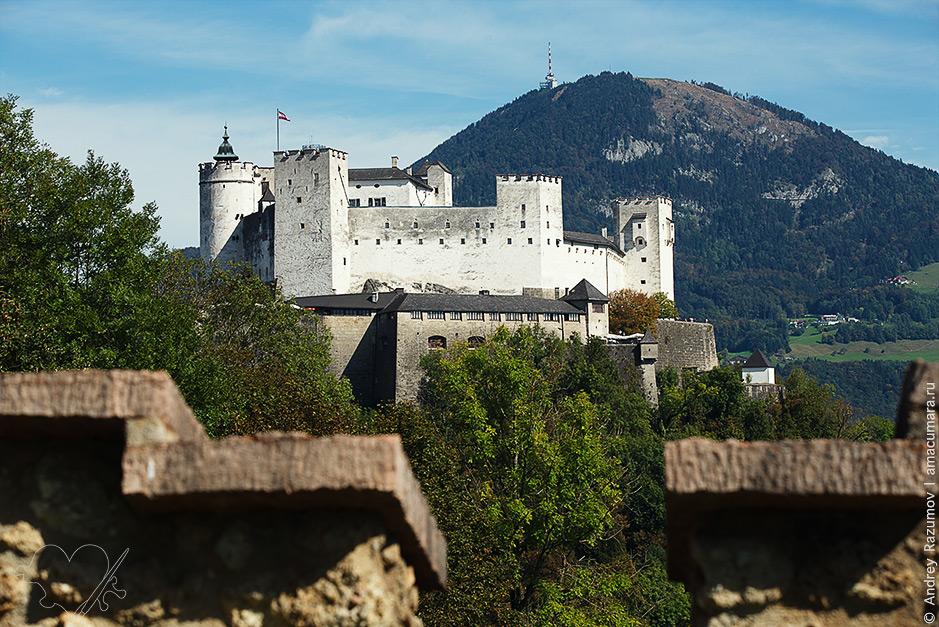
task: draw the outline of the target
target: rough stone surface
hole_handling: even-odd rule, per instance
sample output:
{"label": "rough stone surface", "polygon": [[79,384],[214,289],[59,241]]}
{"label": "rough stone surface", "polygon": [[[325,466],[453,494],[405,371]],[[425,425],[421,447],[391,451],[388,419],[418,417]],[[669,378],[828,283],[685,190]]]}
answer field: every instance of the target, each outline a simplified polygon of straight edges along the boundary
{"label": "rough stone surface", "polygon": [[[936,412],[937,389],[939,385],[939,362],[926,362],[922,360],[916,360],[909,364],[901,393],[901,398],[898,408],[896,424],[896,437],[924,440],[927,434],[927,409],[931,409],[934,417]],[[933,422],[933,436],[935,436],[935,422]],[[932,406],[927,405],[928,401],[932,401]]]}
{"label": "rough stone surface", "polygon": [[665,319],[658,319],[656,323],[656,338],[658,342],[658,356],[654,367],[658,371],[670,366],[680,372],[687,368],[703,371],[711,370],[719,365],[713,328],[710,323],[689,322]]}
{"label": "rough stone surface", "polygon": [[126,425],[128,442],[135,445],[152,442],[207,441],[204,430],[187,405],[167,372],[83,370],[30,373],[0,373],[0,435],[10,436],[75,435],[84,438],[91,436],[124,438]]}
{"label": "rough stone surface", "polygon": [[669,574],[684,583],[693,597],[692,626],[758,626],[873,627],[924,624],[924,615],[935,608],[926,605],[927,563],[934,567],[935,517],[927,514],[928,465],[927,428],[916,430],[915,412],[929,413],[927,381],[935,380],[926,364],[911,366],[900,410],[912,415],[910,432],[920,435],[883,443],[859,443],[831,440],[741,443],[691,439],[665,444]]}
{"label": "rough stone surface", "polygon": [[[214,442],[186,426],[192,412],[172,413],[179,395],[165,375],[149,373],[90,372],[0,376],[0,577],[0,626],[189,627],[316,625],[417,625],[417,583],[430,587],[443,585],[446,565],[445,546],[396,437],[314,439],[302,434],[270,434]],[[135,420],[151,423],[133,444],[129,424]],[[56,394],[61,394],[62,408],[55,405]],[[103,577],[112,568],[115,580]]]}

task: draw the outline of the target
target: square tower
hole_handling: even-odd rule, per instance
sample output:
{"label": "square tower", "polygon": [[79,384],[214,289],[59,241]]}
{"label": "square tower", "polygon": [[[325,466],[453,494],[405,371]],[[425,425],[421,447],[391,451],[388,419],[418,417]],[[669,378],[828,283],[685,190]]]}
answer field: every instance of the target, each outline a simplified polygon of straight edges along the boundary
{"label": "square tower", "polygon": [[274,219],[274,245],[273,256],[274,276],[286,296],[305,296],[319,294],[344,293],[349,291],[350,263],[348,208],[346,189],[348,182],[347,153],[326,147],[322,148],[274,152],[274,181],[276,204]]}
{"label": "square tower", "polygon": [[674,266],[673,259],[675,235],[671,199],[659,196],[652,197],[620,198],[614,200],[615,241],[624,254],[626,287],[648,294],[663,292],[674,301]]}

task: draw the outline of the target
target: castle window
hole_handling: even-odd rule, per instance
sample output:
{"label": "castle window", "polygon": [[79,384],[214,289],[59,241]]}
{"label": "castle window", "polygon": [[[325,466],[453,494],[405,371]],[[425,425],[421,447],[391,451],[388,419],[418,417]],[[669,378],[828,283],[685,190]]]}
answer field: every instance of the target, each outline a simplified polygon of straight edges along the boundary
{"label": "castle window", "polygon": [[343,264],[344,266],[347,265],[347,259],[345,256],[343,259]]}
{"label": "castle window", "polygon": [[288,179],[288,186],[292,185],[292,179]]}
{"label": "castle window", "polygon": [[418,222],[416,221],[414,222],[413,223],[413,228],[418,228]]}
{"label": "castle window", "polygon": [[467,320],[474,321],[480,321],[484,320],[484,313],[480,312],[467,312]]}
{"label": "castle window", "polygon": [[361,189],[361,184],[357,184],[356,187],[356,189]]}
{"label": "castle window", "polygon": [[448,220],[445,224],[445,228],[449,229],[450,227],[451,229],[451,224]]}
{"label": "castle window", "polygon": [[423,244],[423,239],[421,238],[418,239],[418,244],[421,245]]}
{"label": "castle window", "polygon": [[550,228],[550,221],[547,221],[546,224],[546,228]]}
{"label": "castle window", "polygon": [[397,239],[396,242],[399,246],[402,242],[402,240],[401,239]]}
{"label": "castle window", "polygon": [[380,239],[376,239],[376,245],[380,245],[381,244],[381,240]]}
{"label": "castle window", "polygon": [[427,315],[428,319],[435,320],[445,320],[445,313],[442,311],[430,311]]}
{"label": "castle window", "polygon": [[485,341],[483,337],[477,336],[472,336],[468,338],[468,344],[470,349],[474,349],[480,347]]}
{"label": "castle window", "polygon": [[296,201],[297,203],[301,203],[302,201],[301,197],[296,197]]}
{"label": "castle window", "polygon": [[641,284],[644,284],[642,285],[646,284],[646,280],[641,280]]}
{"label": "castle window", "polygon": [[361,205],[361,199],[350,199],[349,202],[349,207],[360,207]]}
{"label": "castle window", "polygon": [[465,238],[461,238],[460,242],[461,244],[465,244]]}
{"label": "castle window", "polygon": [[580,316],[580,314],[574,313],[567,313],[569,314],[565,314],[565,320],[571,322],[579,322]]}
{"label": "castle window", "polygon": [[493,222],[490,222],[489,228],[492,230],[493,228],[494,230],[495,224]]}
{"label": "castle window", "polygon": [[641,263],[642,261],[643,263],[647,262],[647,258],[646,257],[642,257],[641,259]]}
{"label": "castle window", "polygon": [[450,320],[461,320],[462,316],[461,312],[450,312]]}
{"label": "castle window", "polygon": [[528,238],[527,243],[529,244],[533,244],[533,238]]}
{"label": "castle window", "polygon": [[300,229],[303,230],[305,228],[305,224],[304,223],[300,223]]}
{"label": "castle window", "polygon": [[444,244],[444,239],[442,238],[439,239],[439,244]]}
{"label": "castle window", "polygon": [[604,313],[604,305],[601,303],[595,303],[593,304],[592,305],[592,309],[593,313],[597,313],[600,314]]}
{"label": "castle window", "polygon": [[522,321],[522,314],[515,312],[505,313],[505,321]]}
{"label": "castle window", "polygon": [[538,320],[538,314],[536,313],[528,313],[527,316],[527,320],[530,322],[537,322]]}
{"label": "castle window", "polygon": [[507,244],[511,245],[512,243],[512,238],[507,238]]}
{"label": "castle window", "polygon": [[489,320],[492,321],[500,321],[500,314],[496,312],[490,312],[489,315]]}
{"label": "castle window", "polygon": [[[544,313],[544,322],[560,322],[560,318],[561,314],[553,313]],[[558,290],[558,288],[555,289]]]}
{"label": "castle window", "polygon": [[354,245],[358,246],[357,245],[359,244],[359,240],[357,239],[354,240]]}
{"label": "castle window", "polygon": [[318,183],[318,173],[313,173],[313,179],[314,185],[317,185]]}
{"label": "castle window", "polygon": [[422,319],[422,312],[418,311],[411,311],[411,319]]}
{"label": "castle window", "polygon": [[433,350],[438,349],[445,349],[447,345],[446,339],[442,336],[432,336],[428,338],[428,347]]}
{"label": "castle window", "polygon": [[369,198],[368,201],[368,205],[369,207],[373,206],[374,200],[373,198]]}
{"label": "castle window", "polygon": [[482,244],[484,244],[484,246],[487,242],[487,238],[482,238]]}
{"label": "castle window", "polygon": [[480,222],[476,221],[478,222],[475,222],[475,228],[478,229],[480,228]]}
{"label": "castle window", "polygon": [[388,229],[389,227],[390,229],[390,223],[386,221],[384,224],[384,228]]}
{"label": "castle window", "polygon": [[524,220],[520,221],[520,228],[526,228],[526,222],[527,221]]}
{"label": "castle window", "polygon": [[521,206],[521,211],[524,212],[526,211],[526,206],[527,205],[523,204]]}
{"label": "castle window", "polygon": [[375,188],[379,188],[379,184],[377,183],[375,184],[374,185]]}

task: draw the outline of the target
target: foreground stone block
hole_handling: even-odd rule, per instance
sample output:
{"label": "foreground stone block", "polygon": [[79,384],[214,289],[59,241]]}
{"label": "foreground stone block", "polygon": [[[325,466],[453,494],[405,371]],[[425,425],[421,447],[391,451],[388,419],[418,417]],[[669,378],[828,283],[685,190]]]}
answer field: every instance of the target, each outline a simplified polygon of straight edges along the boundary
{"label": "foreground stone block", "polygon": [[82,372],[0,376],[0,627],[19,625],[219,625],[416,625],[417,587],[436,588],[446,583],[446,548],[396,436],[311,438],[302,434],[267,434],[210,442],[165,373]]}
{"label": "foreground stone block", "polygon": [[930,399],[934,400],[937,368],[923,364],[910,367],[916,383],[907,382],[898,425],[912,425],[897,432],[907,437],[884,443],[859,443],[831,440],[744,443],[690,439],[666,444],[666,491],[669,575],[684,583],[693,597],[692,626],[890,626],[930,624],[936,617],[936,477],[926,472],[935,466],[935,448],[927,448],[926,434],[935,428],[935,411],[929,428]]}

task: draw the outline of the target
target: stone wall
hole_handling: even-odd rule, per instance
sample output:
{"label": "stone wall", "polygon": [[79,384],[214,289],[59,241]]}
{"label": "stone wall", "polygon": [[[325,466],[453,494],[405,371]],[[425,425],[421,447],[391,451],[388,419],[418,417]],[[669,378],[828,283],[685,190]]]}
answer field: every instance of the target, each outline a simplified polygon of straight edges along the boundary
{"label": "stone wall", "polygon": [[657,330],[655,334],[658,342],[658,357],[655,367],[657,371],[671,366],[680,373],[683,369],[692,368],[698,371],[711,370],[719,365],[714,335],[713,326],[707,323],[690,322],[662,319],[658,319],[656,323]]}
{"label": "stone wall", "polygon": [[934,475],[927,473],[931,459],[935,469],[935,448],[928,448],[928,422],[935,428],[935,388],[939,375],[939,365],[914,362],[908,372],[898,423],[898,439],[885,443],[862,443],[834,440],[766,442],[717,442],[695,439],[666,443],[666,493],[669,576],[685,583],[693,597],[692,626],[762,626],[871,627],[930,624],[936,620],[935,502]]}
{"label": "stone wall", "polygon": [[269,434],[210,442],[164,373],[82,371],[0,376],[0,625],[154,626],[247,627],[266,625],[418,625],[416,584],[429,589],[444,585],[446,572],[445,546],[395,436],[311,438],[301,434]]}

